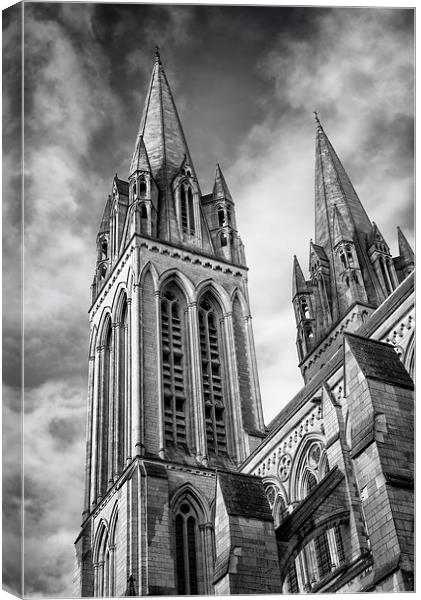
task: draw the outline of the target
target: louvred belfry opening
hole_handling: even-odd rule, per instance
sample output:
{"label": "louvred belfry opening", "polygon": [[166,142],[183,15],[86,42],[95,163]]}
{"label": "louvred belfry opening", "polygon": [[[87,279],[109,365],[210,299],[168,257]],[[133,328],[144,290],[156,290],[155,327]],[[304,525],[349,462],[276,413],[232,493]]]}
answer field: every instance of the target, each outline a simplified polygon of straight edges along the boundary
{"label": "louvred belfry opening", "polygon": [[217,316],[211,303],[206,299],[201,302],[199,312],[199,323],[201,358],[203,385],[204,399],[207,449],[210,454],[216,454],[227,455],[227,451],[223,393],[221,374],[221,368],[219,336]]}
{"label": "louvred belfry opening", "polygon": [[186,434],[185,397],[182,332],[182,324],[179,304],[177,298],[171,291],[167,291],[162,299],[161,307],[162,348],[163,370],[164,405],[164,432],[166,445],[186,446]]}

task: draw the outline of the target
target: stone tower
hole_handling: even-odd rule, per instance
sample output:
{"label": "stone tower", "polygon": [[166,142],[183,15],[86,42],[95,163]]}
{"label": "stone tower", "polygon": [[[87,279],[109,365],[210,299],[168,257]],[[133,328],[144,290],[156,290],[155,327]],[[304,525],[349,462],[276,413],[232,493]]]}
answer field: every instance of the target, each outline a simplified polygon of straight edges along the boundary
{"label": "stone tower", "polygon": [[[324,353],[321,360],[318,354],[321,343],[336,332],[345,328],[349,331],[355,330],[398,286],[414,267],[414,254],[402,232],[398,227],[399,257],[392,258],[389,247],[375,223],[370,221],[344,168],[317,117],[316,145],[315,198],[315,240],[310,242],[309,265],[310,277],[307,281],[295,256],[293,266],[293,286],[292,297],[297,327],[297,348],[301,372],[306,383],[313,377],[338,348],[333,343],[329,356]],[[336,335],[337,341],[341,345],[342,337]]]}
{"label": "stone tower", "polygon": [[[202,194],[161,58],[157,52],[127,181],[114,177],[97,237],[97,258],[90,313],[89,381],[85,495],[82,530],[76,542],[76,596],[87,596],[213,593],[215,585],[226,591],[256,591],[256,587],[230,581],[226,566],[230,556],[230,539],[225,530],[215,542],[215,529],[234,518],[228,502],[231,490],[238,488],[247,495],[248,488],[265,498],[260,480],[246,475],[231,475],[261,441],[264,430],[247,287],[247,269],[243,247],[236,225],[235,205],[218,164],[212,193]],[[253,546],[255,569],[266,574],[259,588],[277,592],[279,581],[271,572],[277,569],[276,543],[269,551],[262,536],[260,555]],[[269,507],[243,506],[237,501],[235,519],[243,513],[265,532],[274,527]],[[215,563],[219,570],[219,580],[214,573]],[[248,536],[256,536],[253,527]]]}
{"label": "stone tower", "polygon": [[317,118],[315,192],[315,240],[310,243],[310,277],[307,281],[295,256],[293,264],[293,304],[297,327],[297,346],[304,385],[268,426],[266,438],[242,465],[241,472],[261,477],[274,520],[283,593],[410,591],[414,589],[414,385],[414,253],[398,228],[399,256],[392,259],[388,245],[376,225],[370,222],[351,182]]}

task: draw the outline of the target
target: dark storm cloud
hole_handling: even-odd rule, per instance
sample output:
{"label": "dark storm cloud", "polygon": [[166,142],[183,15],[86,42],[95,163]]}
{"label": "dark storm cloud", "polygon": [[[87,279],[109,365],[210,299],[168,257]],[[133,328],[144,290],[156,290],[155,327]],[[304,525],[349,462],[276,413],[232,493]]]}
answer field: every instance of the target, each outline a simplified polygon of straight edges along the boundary
{"label": "dark storm cloud", "polygon": [[[203,192],[211,191],[215,162],[220,162],[236,204],[237,217],[250,268],[250,293],[264,409],[268,421],[301,386],[295,356],[295,330],[290,302],[291,256],[296,252],[305,270],[308,262],[308,241],[313,231],[314,109],[318,109],[334,145],[370,214],[392,246],[395,241],[395,225],[401,223],[412,242],[413,27],[411,11],[250,7],[30,3],[25,5],[26,51],[25,242],[25,325],[26,353],[25,438],[27,595],[71,595],[72,545],[79,526],[82,506],[89,292],[95,262],[95,236],[115,171],[126,178],[153,60],[154,46],[158,43]],[[4,193],[6,292],[12,296],[16,239],[19,228],[19,199],[15,167],[20,148],[10,145],[5,155]],[[6,324],[8,413],[15,412],[19,397],[12,384],[17,382],[16,358],[19,353],[19,305],[10,306],[10,322]],[[17,102],[11,87],[5,93],[5,111],[12,111]],[[10,488],[11,507],[19,500],[19,489],[15,481]],[[10,41],[17,31],[5,20],[5,34]],[[12,124],[10,139],[16,139]]]}

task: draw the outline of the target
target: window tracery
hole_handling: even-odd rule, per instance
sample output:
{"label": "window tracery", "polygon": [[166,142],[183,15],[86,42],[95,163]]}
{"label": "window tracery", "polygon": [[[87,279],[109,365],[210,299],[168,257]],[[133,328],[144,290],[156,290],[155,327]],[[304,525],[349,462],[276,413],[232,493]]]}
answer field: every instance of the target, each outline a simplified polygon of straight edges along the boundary
{"label": "window tracery", "polygon": [[227,446],[225,420],[225,411],[221,373],[221,365],[220,334],[217,314],[213,305],[206,297],[199,305],[199,328],[202,375],[205,410],[205,419],[207,448],[209,453],[219,455],[227,455]]}
{"label": "window tracery", "polygon": [[179,195],[180,193],[180,211],[181,225],[183,233],[190,235],[194,235],[196,230],[195,224],[194,211],[194,202],[192,189],[190,184],[186,181],[181,184]]}
{"label": "window tracery", "polygon": [[329,525],[306,543],[296,555],[289,562],[286,569],[283,589],[285,593],[301,593],[310,592],[326,579],[330,573],[334,573],[337,569],[343,565],[346,560],[342,538],[341,525],[337,524]]}
{"label": "window tracery", "polygon": [[186,400],[184,367],[183,334],[183,317],[179,298],[170,290],[165,290],[161,302],[162,365],[163,375],[164,417],[164,437],[166,445],[181,446],[187,446],[186,415]]}

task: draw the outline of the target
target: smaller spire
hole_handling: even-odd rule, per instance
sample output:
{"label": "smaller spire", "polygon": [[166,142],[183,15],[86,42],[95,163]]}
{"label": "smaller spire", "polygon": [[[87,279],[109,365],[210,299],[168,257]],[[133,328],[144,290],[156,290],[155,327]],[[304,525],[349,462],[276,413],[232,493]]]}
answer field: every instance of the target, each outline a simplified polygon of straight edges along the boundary
{"label": "smaller spire", "polygon": [[399,226],[397,227],[398,233],[398,240],[399,254],[406,265],[414,264],[415,258],[413,250]]}
{"label": "smaller spire", "polygon": [[142,135],[139,135],[137,139],[134,153],[132,159],[129,171],[129,177],[137,171],[144,171],[151,172],[151,168],[150,164],[149,159]]}
{"label": "smaller spire", "polygon": [[373,220],[372,224],[372,228],[368,236],[368,248],[372,245],[377,241],[383,243],[385,247],[389,250],[389,248],[384,238],[375,222]]}
{"label": "smaller spire", "polygon": [[308,293],[308,291],[305,279],[297,258],[294,254],[293,263],[293,269],[292,292],[292,299],[294,299],[297,294],[302,293]]}
{"label": "smaller spire", "polygon": [[108,233],[110,229],[110,219],[111,203],[111,199],[112,199],[111,195],[108,195],[107,201],[104,210],[100,226],[98,233],[98,235],[100,235],[104,233]]}
{"label": "smaller spire", "polygon": [[216,198],[223,198],[233,201],[219,164],[218,162],[216,165],[214,186],[213,189],[213,196]]}

